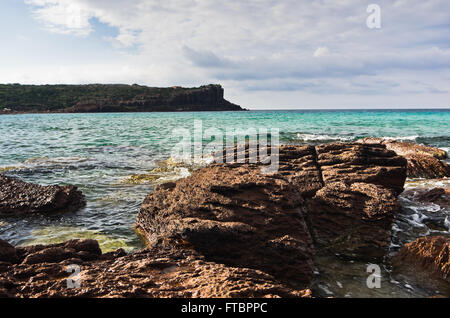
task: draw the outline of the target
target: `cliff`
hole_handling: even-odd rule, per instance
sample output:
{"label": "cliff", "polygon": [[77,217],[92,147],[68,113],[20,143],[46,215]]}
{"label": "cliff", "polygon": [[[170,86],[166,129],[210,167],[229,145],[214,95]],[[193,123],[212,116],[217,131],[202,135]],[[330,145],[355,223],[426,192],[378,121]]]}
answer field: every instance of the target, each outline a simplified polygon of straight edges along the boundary
{"label": "cliff", "polygon": [[99,84],[81,85],[31,85],[9,84],[0,86],[0,113],[23,112],[69,112],[73,113],[86,112],[141,112],[164,111],[239,111],[244,110],[239,106],[231,103],[224,99],[224,89],[219,85],[210,85],[193,88],[172,87],[168,88],[159,88],[136,85],[103,85]]}

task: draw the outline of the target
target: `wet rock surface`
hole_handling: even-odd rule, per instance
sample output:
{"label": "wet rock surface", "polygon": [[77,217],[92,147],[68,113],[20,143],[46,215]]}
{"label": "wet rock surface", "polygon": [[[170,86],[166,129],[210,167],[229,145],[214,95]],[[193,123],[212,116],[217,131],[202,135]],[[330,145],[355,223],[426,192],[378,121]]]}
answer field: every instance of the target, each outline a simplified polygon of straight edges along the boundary
{"label": "wet rock surface", "polygon": [[442,290],[446,297],[450,297],[450,236],[428,236],[422,237],[410,243],[407,243],[394,257],[392,261],[395,272],[400,273],[431,288],[438,288]]}
{"label": "wet rock surface", "polygon": [[450,176],[450,166],[442,160],[448,158],[448,154],[444,150],[437,148],[427,146],[408,142],[401,142],[393,140],[380,138],[366,138],[359,141],[360,143],[367,144],[377,144],[386,146],[386,148],[393,151],[397,154],[406,158],[408,162],[408,167],[407,172],[409,178],[426,178],[430,179],[448,177]]}
{"label": "wet rock surface", "polygon": [[19,179],[5,176],[0,174],[0,215],[16,216],[17,215],[24,215],[36,213],[46,213],[69,212],[75,211],[82,207],[86,204],[83,194],[74,186],[45,186],[24,182]]}
{"label": "wet rock surface", "polygon": [[437,187],[437,188],[428,189],[428,188],[406,190],[403,194],[406,197],[412,200],[423,203],[430,203],[438,205],[442,209],[446,209],[444,210],[450,211],[450,188]]}
{"label": "wet rock surface", "polygon": [[[297,290],[280,283],[268,274],[248,268],[235,268],[207,261],[191,250],[176,250],[148,249],[128,255],[122,250],[101,255],[97,242],[89,240],[76,240],[50,246],[35,246],[16,249],[17,259],[6,261],[0,261],[0,297],[178,297],[218,297],[222,298],[255,297],[310,297],[310,290]],[[71,276],[75,265],[79,266],[80,274]],[[6,242],[0,241],[0,252],[3,251]],[[29,259],[33,259],[30,265]],[[75,284],[79,281],[79,287]],[[80,288],[68,288],[74,286]]]}

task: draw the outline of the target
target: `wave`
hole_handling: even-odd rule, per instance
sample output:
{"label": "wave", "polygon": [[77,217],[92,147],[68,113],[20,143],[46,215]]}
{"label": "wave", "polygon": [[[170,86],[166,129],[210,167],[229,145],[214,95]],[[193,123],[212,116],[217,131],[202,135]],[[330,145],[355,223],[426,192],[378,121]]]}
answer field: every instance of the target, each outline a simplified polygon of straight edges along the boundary
{"label": "wave", "polygon": [[180,161],[174,160],[171,156],[169,159],[159,162],[157,167],[147,172],[139,174],[133,174],[127,177],[120,182],[123,184],[150,184],[155,185],[177,180],[186,177],[190,175],[192,170],[194,170],[194,166],[186,164]]}
{"label": "wave", "polygon": [[36,157],[25,160],[23,163],[19,163],[11,165],[0,166],[0,172],[34,172],[40,172],[44,173],[62,169],[93,168],[96,166],[95,162],[91,159],[83,157],[57,157],[53,158],[45,157]]}

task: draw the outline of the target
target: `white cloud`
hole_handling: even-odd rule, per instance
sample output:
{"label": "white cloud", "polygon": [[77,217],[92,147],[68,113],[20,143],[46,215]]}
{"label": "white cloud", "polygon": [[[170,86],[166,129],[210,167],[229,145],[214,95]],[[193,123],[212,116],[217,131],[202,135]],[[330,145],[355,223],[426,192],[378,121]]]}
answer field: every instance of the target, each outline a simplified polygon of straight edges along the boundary
{"label": "white cloud", "polygon": [[318,47],[315,51],[313,55],[313,57],[320,57],[328,55],[330,52],[328,48],[326,47]]}
{"label": "white cloud", "polygon": [[48,31],[87,37],[94,30],[90,20],[95,17],[101,22],[118,29],[118,36],[107,38],[112,44],[111,49],[137,48],[136,53],[129,57],[125,64],[110,65],[106,72],[103,66],[78,66],[86,72],[68,71],[55,71],[59,79],[87,81],[127,81],[155,85],[196,85],[208,82],[220,82],[231,89],[233,94],[260,91],[280,92],[293,91],[322,95],[326,94],[395,95],[435,92],[439,94],[445,93],[450,72],[450,53],[447,35],[450,28],[450,2],[446,0],[423,1],[419,0],[379,0],[383,24],[381,30],[369,30],[366,25],[366,3],[356,0],[335,1],[331,0],[314,1],[284,0],[217,1],[213,0],[75,0],[25,0],[33,10],[33,14]]}

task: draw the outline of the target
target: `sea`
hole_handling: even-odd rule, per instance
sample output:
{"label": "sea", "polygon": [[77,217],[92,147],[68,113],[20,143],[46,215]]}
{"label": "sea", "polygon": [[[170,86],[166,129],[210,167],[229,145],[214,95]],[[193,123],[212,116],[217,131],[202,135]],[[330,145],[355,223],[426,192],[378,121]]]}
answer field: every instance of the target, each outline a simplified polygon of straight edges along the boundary
{"label": "sea", "polygon": [[[173,149],[183,141],[179,131],[194,133],[200,122],[202,130],[214,129],[221,132],[246,130],[252,128],[259,132],[264,131],[277,132],[280,144],[317,144],[335,142],[350,142],[366,137],[381,137],[413,142],[438,147],[448,151],[450,147],[450,109],[438,110],[291,110],[231,112],[123,113],[65,114],[28,114],[0,116],[0,173],[43,185],[68,184],[76,185],[86,196],[88,206],[76,212],[53,215],[37,215],[29,217],[0,217],[0,239],[6,240],[15,245],[51,244],[77,238],[90,238],[98,240],[104,252],[122,248],[130,252],[144,247],[145,243],[134,230],[135,217],[143,200],[156,185],[188,176],[194,170],[207,164],[206,155],[200,162],[180,163],[173,159]],[[315,295],[327,297],[427,297],[439,294],[440,290],[433,290],[394,276],[388,263],[377,264],[381,267],[381,288],[367,288],[367,263],[342,259],[339,255],[331,255],[317,259],[313,291]],[[450,211],[435,205],[425,205],[400,197],[403,210],[393,226],[392,251],[397,250],[403,244],[423,235],[436,234],[450,235]],[[419,180],[407,180],[406,188],[449,186],[449,180]],[[431,215],[449,227],[437,230],[428,227],[425,221]],[[202,143],[207,144],[209,139],[203,136]]]}

